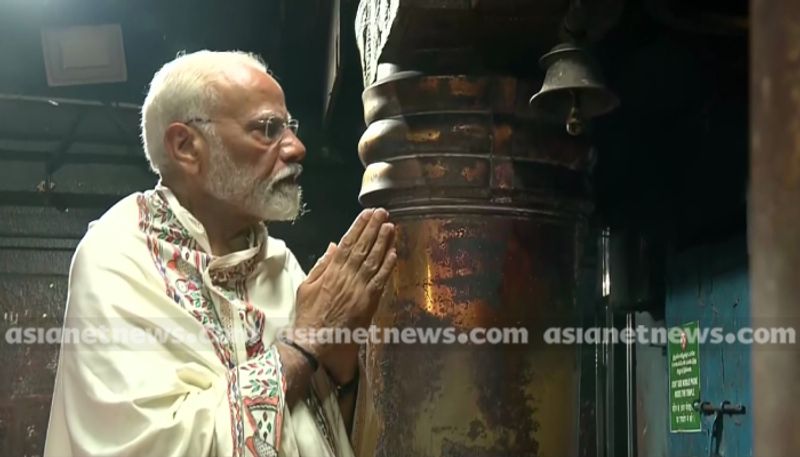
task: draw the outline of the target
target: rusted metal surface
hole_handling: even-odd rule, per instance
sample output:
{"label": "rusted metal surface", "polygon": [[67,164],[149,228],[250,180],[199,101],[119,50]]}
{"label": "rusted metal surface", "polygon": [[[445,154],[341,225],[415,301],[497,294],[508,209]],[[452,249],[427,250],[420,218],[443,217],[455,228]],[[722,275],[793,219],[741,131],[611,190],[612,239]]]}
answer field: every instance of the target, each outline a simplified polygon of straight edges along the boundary
{"label": "rusted metal surface", "polygon": [[370,124],[360,143],[359,155],[366,166],[360,200],[366,206],[379,205],[388,208],[398,228],[398,264],[389,290],[374,319],[378,327],[454,328],[459,333],[478,328],[527,328],[530,342],[521,345],[421,344],[374,344],[367,347],[363,361],[364,377],[359,397],[354,439],[357,456],[577,456],[579,429],[579,355],[577,347],[545,345],[541,330],[552,325],[581,325],[581,313],[576,303],[575,287],[583,219],[589,209],[586,175],[592,164],[592,149],[586,140],[568,137],[560,125],[546,126],[529,116],[526,104],[533,86],[512,78],[421,75],[401,72],[368,88],[364,94],[365,117]]}
{"label": "rusted metal surface", "polygon": [[[57,333],[44,334],[44,341],[25,344],[21,333],[14,329],[33,328],[51,329],[60,327],[66,290],[67,277],[49,274],[32,275],[28,268],[42,271],[39,266],[28,264],[28,259],[19,252],[0,251],[0,262],[4,263],[0,277],[0,333],[5,338],[0,348],[0,362],[4,368],[0,384],[0,456],[30,456],[41,455],[46,432],[58,353]],[[49,256],[50,263],[62,264],[60,253],[51,252]],[[9,271],[13,265],[18,265],[13,271]],[[47,342],[48,334],[51,339],[52,344]]]}
{"label": "rusted metal surface", "polygon": [[466,206],[490,207],[489,212],[503,211],[509,214],[550,214],[557,217],[562,213],[581,214],[586,210],[587,184],[584,173],[593,162],[593,151],[586,138],[566,139],[558,125],[537,123],[527,108],[527,95],[533,85],[510,78],[451,76],[427,76],[408,73],[394,76],[367,89],[364,94],[365,117],[369,125],[359,145],[359,154],[366,168],[362,183],[361,202],[367,205],[379,204],[391,206],[395,215],[418,211],[429,213],[425,207],[432,203],[439,206],[456,205],[455,212]]}
{"label": "rusted metal surface", "polygon": [[[749,212],[749,250],[751,258],[752,312],[754,326],[762,325],[800,328],[800,229],[800,94],[800,3],[753,0],[751,4],[751,136],[751,196]],[[800,398],[800,355],[796,345],[780,348],[756,345],[753,349],[753,373],[754,455],[761,457],[780,457],[799,454],[800,446],[800,424],[791,408],[787,408],[785,398]]]}
{"label": "rusted metal surface", "polygon": [[[58,354],[58,331],[62,325],[67,291],[67,274],[72,251],[89,222],[101,214],[100,210],[73,209],[64,213],[53,208],[0,206],[0,338],[0,364],[3,368],[0,378],[0,456],[42,456]],[[34,341],[19,331],[26,328],[41,329],[44,333]]]}

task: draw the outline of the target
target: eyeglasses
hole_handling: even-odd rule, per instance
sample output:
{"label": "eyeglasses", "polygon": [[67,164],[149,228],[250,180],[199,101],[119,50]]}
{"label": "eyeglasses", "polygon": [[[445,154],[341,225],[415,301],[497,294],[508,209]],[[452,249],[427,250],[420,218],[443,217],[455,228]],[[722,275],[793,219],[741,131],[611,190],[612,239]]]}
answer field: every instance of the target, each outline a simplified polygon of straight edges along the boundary
{"label": "eyeglasses", "polygon": [[[278,116],[272,116],[267,118],[257,120],[260,129],[262,129],[265,139],[270,143],[280,140],[285,133],[287,128],[295,135],[297,135],[299,130],[299,120],[290,117],[288,120]],[[216,122],[213,119],[193,118],[183,122],[187,124],[194,123],[203,123]]]}
{"label": "eyeglasses", "polygon": [[264,134],[266,139],[270,142],[276,141],[282,138],[287,128],[295,135],[297,135],[299,130],[299,122],[297,119],[289,118],[288,120],[277,116],[273,116],[263,120],[258,121],[264,124]]}

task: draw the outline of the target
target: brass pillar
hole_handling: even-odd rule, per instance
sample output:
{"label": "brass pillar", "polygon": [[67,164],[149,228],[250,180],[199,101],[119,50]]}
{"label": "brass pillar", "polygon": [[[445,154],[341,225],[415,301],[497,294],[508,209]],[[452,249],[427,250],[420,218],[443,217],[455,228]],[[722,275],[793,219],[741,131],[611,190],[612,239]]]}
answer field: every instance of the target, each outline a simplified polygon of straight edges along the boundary
{"label": "brass pillar", "polygon": [[561,125],[543,126],[525,114],[531,87],[514,78],[440,75],[428,76],[412,72],[391,75],[368,88],[363,95],[368,128],[358,149],[366,166],[361,195],[363,205],[387,207],[398,227],[398,264],[392,284],[373,322],[380,328],[453,329],[467,333],[477,328],[525,329],[528,344],[374,344],[367,348],[355,436],[360,456],[570,456],[576,453],[578,429],[578,346],[550,346],[543,343],[542,330],[551,325],[581,324],[574,293],[581,223],[587,207],[585,173],[591,162],[591,149],[586,141],[569,137]]}
{"label": "brass pillar", "polygon": [[[538,58],[555,44],[559,21],[566,11],[567,1],[516,2],[446,1],[431,2],[362,0],[357,25],[366,88],[363,94],[366,128],[359,145],[359,155],[365,167],[360,198],[362,205],[387,207],[397,227],[398,266],[372,324],[380,328],[408,329],[418,344],[374,343],[362,352],[362,374],[353,433],[357,457],[520,457],[576,457],[579,431],[579,345],[546,345],[542,333],[550,326],[581,326],[580,308],[576,302],[577,265],[586,218],[591,208],[588,175],[595,158],[588,136],[569,136],[563,123],[546,122],[534,116],[528,100],[541,86]],[[525,331],[525,344],[458,344],[476,329],[490,329],[511,339]],[[420,344],[420,330],[441,331],[439,344]],[[450,329],[456,344],[443,344]],[[509,69],[527,67],[534,71],[524,72]]]}
{"label": "brass pillar", "polygon": [[[754,327],[772,327],[800,329],[800,190],[800,55],[797,50],[800,39],[800,1],[752,0],[751,7],[751,180],[748,227],[752,290],[752,323]],[[761,457],[783,457],[800,454],[800,423],[786,400],[800,397],[800,351],[794,345],[754,345],[752,353],[754,455]]]}

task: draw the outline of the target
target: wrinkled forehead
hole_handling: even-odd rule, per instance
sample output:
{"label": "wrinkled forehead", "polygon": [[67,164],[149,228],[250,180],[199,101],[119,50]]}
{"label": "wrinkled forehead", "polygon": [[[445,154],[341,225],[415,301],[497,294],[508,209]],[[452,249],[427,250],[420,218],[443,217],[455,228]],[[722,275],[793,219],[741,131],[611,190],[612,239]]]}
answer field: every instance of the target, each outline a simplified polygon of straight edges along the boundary
{"label": "wrinkled forehead", "polygon": [[283,90],[274,78],[265,72],[253,67],[244,65],[226,71],[225,75],[221,78],[217,88],[218,97],[215,109],[219,114],[236,118],[250,118],[269,113],[286,116],[287,112]]}

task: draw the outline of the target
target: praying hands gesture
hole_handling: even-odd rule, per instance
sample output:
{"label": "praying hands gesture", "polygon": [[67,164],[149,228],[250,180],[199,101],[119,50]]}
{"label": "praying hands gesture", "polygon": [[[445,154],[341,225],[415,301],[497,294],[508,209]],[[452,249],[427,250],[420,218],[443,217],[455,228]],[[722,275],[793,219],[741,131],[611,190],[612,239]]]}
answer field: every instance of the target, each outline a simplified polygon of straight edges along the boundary
{"label": "praying hands gesture", "polygon": [[[366,209],[359,215],[337,245],[331,244],[325,254],[310,272],[307,278],[298,290],[294,328],[309,331],[325,328],[347,328],[352,329],[369,326],[385,286],[395,265],[397,257],[394,247],[395,227],[388,221],[389,215],[384,209]],[[357,368],[357,357],[358,347],[354,344],[339,344],[312,340],[304,343],[302,349],[316,359],[328,372],[337,384],[348,383],[355,375]],[[294,354],[288,357],[302,360],[303,355],[293,348],[283,347],[281,355],[294,349]]]}

